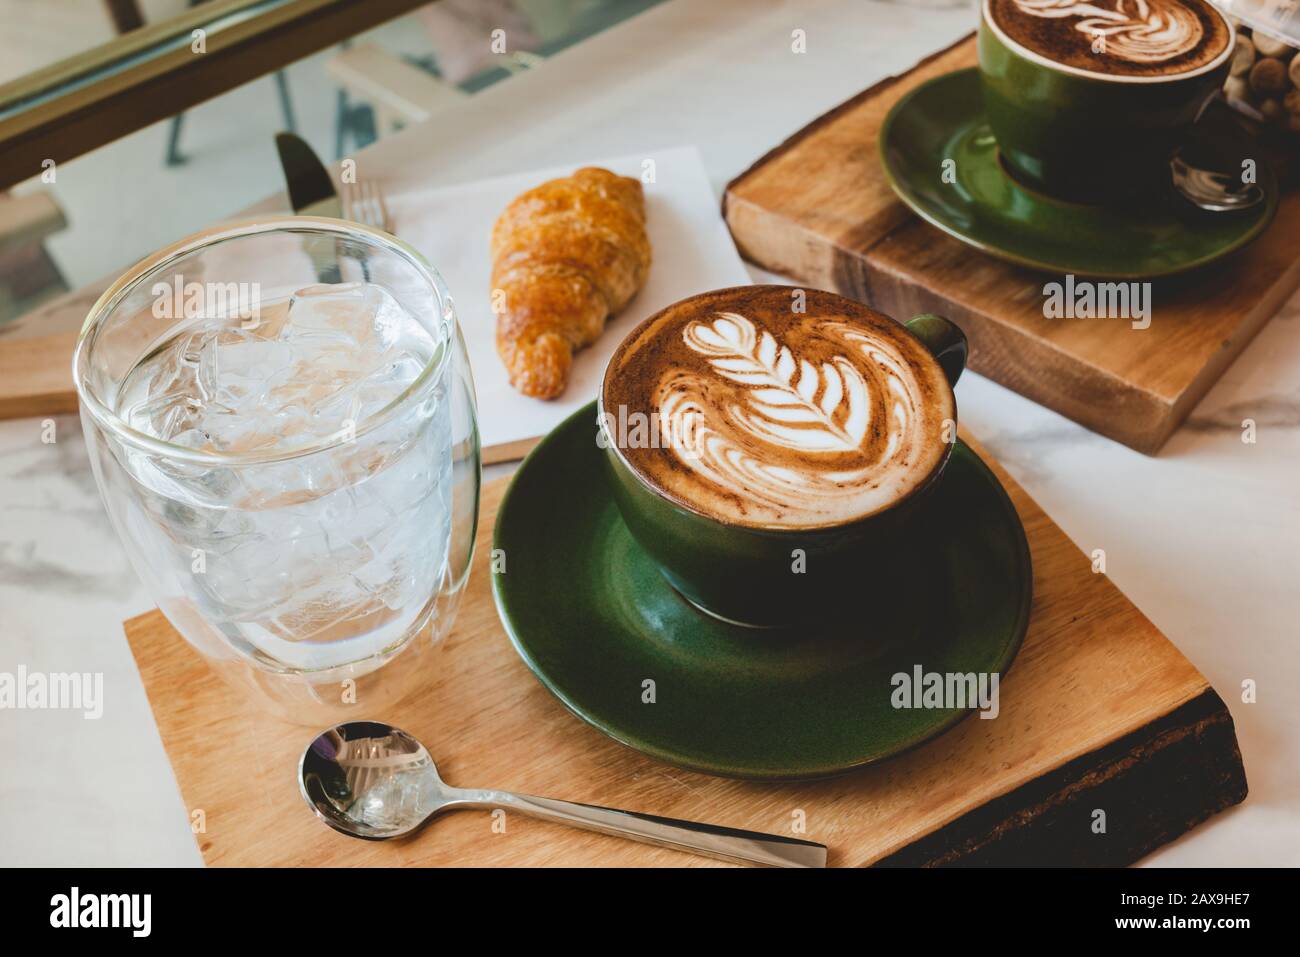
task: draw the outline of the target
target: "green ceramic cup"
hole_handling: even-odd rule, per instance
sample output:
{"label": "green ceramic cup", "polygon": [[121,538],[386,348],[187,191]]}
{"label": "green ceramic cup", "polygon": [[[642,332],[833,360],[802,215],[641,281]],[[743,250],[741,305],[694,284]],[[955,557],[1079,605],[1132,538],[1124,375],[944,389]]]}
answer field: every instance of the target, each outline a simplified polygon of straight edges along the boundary
{"label": "green ceramic cup", "polygon": [[1131,203],[1135,198],[1156,196],[1170,181],[1169,159],[1227,78],[1236,32],[1225,16],[1230,39],[1224,51],[1211,62],[1195,70],[1164,76],[1144,77],[1100,74],[1057,63],[1013,41],[992,19],[989,0],[982,0],[977,44],[984,108],[1004,163],[1023,184],[1059,198],[1096,203]]}
{"label": "green ceramic cup", "polygon": [[[861,605],[904,588],[924,587],[913,555],[905,555],[906,532],[913,522],[924,521],[924,503],[940,479],[949,456],[946,451],[922,483],[911,494],[864,518],[846,524],[808,529],[770,529],[730,524],[670,500],[630,465],[610,434],[602,399],[598,404],[598,439],[603,448],[614,500],[629,531],[675,590],[699,608],[729,623],[765,628],[807,626],[855,613],[870,621]],[[950,389],[965,368],[968,346],[961,328],[945,318],[929,314],[916,317],[903,324],[937,362]],[[792,573],[797,550],[803,561],[800,573]]]}

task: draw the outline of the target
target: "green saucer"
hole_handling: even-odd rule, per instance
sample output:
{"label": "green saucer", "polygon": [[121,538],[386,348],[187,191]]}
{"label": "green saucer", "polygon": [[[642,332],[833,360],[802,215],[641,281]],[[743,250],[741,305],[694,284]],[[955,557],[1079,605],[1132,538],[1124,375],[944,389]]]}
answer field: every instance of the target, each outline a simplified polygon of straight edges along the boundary
{"label": "green saucer", "polygon": [[[1191,270],[1234,252],[1258,236],[1273,218],[1278,204],[1278,184],[1265,163],[1258,166],[1258,183],[1265,193],[1265,201],[1241,212],[1212,213],[1196,209],[1171,191],[1147,205],[1102,207],[1058,200],[1033,191],[1009,176],[998,157],[995,140],[984,117],[978,69],[970,68],[941,76],[915,89],[896,104],[885,119],[879,138],[882,164],[894,190],[918,215],[952,236],[995,257],[1046,271],[1107,278],[1150,278]],[[944,169],[951,170],[954,182],[944,182]]]}
{"label": "green saucer", "polygon": [[[499,615],[517,651],[539,680],[576,715],[625,745],[676,766],[725,776],[767,779],[814,777],[842,772],[897,754],[942,732],[972,712],[967,709],[894,709],[892,675],[902,672],[1004,673],[1020,647],[1028,622],[1032,575],[1024,528],[998,480],[970,449],[959,441],[911,553],[899,557],[912,585],[868,601],[841,624],[800,631],[755,629],[729,625],[697,610],[673,590],[627,532],[608,489],[594,402],[564,421],[524,460],[499,509],[493,547],[502,550],[505,570],[492,576]],[[645,702],[647,681],[653,681],[653,703]]]}

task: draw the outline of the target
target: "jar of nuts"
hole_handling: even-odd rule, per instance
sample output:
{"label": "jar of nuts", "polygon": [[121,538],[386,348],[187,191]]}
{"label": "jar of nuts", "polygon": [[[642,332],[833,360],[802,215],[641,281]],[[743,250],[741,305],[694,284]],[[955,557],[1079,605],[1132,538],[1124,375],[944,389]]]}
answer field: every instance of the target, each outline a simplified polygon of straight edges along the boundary
{"label": "jar of nuts", "polygon": [[1240,112],[1265,125],[1268,129],[1300,134],[1300,59],[1295,48],[1270,35],[1238,23],[1236,43],[1224,92],[1228,103]]}

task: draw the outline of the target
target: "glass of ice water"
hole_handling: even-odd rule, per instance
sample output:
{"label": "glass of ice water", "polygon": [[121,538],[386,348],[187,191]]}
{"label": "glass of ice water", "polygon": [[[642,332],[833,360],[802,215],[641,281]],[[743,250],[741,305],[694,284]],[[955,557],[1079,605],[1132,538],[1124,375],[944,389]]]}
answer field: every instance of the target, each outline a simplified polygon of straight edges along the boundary
{"label": "glass of ice water", "polygon": [[292,217],[219,226],[166,248],[132,268],[93,307],[80,336],[73,365],[85,437],[102,497],[129,559],[174,627],[226,677],[257,692],[256,697],[286,719],[314,725],[371,713],[415,688],[435,647],[447,633],[468,574],[475,535],[481,469],[473,383],[451,298],[441,278],[414,250],[388,234],[338,220]]}

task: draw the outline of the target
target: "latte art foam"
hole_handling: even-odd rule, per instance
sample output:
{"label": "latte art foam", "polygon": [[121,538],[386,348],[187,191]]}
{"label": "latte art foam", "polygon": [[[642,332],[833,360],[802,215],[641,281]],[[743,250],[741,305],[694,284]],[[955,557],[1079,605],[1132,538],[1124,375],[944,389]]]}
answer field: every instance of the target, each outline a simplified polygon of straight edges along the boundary
{"label": "latte art foam", "polygon": [[1090,40],[1105,36],[1105,54],[1136,63],[1157,63],[1190,52],[1200,41],[1204,33],[1196,14],[1177,0],[1116,0],[1112,8],[1074,0],[1015,0],[1016,7],[1023,13],[1044,18],[1071,18],[1073,29],[1082,33]]}
{"label": "latte art foam", "polygon": [[1226,52],[1231,32],[1225,20],[1204,0],[989,0],[993,19],[1014,41],[1054,61],[1085,70],[1115,75],[1158,76],[1187,72],[1208,64]]}
{"label": "latte art foam", "polygon": [[925,481],[947,452],[944,423],[955,416],[951,391],[939,367],[923,346],[888,318],[827,293],[818,293],[803,315],[790,311],[790,289],[760,286],[759,290],[725,290],[670,307],[629,338],[612,361],[601,397],[606,414],[620,407],[657,416],[663,440],[657,449],[624,448],[620,451],[639,474],[683,504],[725,521],[770,527],[811,527],[845,522],[889,506]]}

